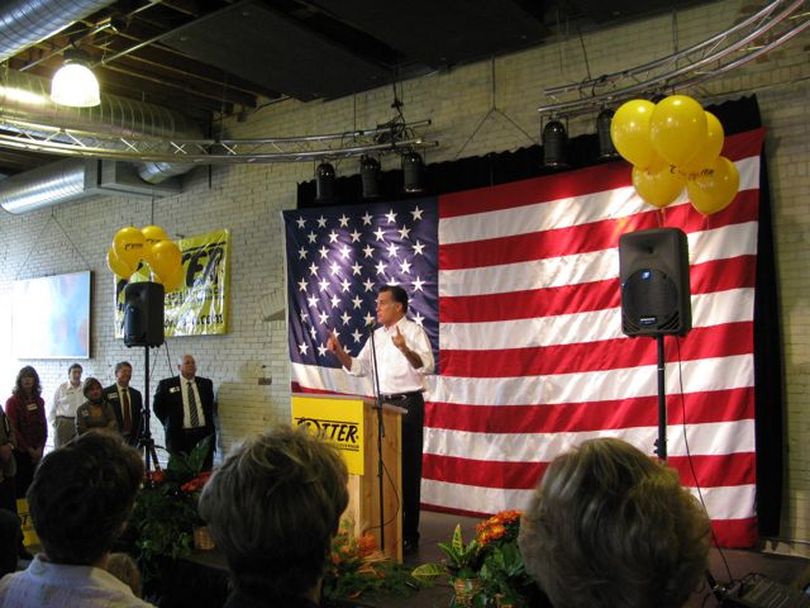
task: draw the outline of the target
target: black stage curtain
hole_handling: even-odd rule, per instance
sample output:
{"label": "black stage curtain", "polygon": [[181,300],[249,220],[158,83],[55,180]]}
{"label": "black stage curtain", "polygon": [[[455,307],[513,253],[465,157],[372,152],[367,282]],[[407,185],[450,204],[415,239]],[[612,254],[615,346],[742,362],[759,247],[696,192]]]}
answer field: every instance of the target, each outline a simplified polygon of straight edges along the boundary
{"label": "black stage curtain", "polygon": [[[776,536],[779,532],[783,484],[784,386],[782,348],[770,193],[764,151],[760,173],[760,206],[756,290],[754,317],[757,468],[757,512],[760,536]],[[435,195],[500,184],[560,172],[542,168],[542,146],[536,145],[511,152],[491,153],[481,156],[427,165],[425,173],[425,191],[418,196]],[[756,96],[750,96],[705,108],[717,116],[723,125],[727,136],[762,127]],[[569,171],[599,164],[597,135],[589,134],[570,139],[568,147]],[[360,174],[336,179],[334,204],[349,204],[362,201]],[[401,192],[402,172],[394,169],[381,175],[382,200],[396,200],[409,198]],[[298,209],[324,206],[315,200],[315,180],[298,184],[297,197]]]}

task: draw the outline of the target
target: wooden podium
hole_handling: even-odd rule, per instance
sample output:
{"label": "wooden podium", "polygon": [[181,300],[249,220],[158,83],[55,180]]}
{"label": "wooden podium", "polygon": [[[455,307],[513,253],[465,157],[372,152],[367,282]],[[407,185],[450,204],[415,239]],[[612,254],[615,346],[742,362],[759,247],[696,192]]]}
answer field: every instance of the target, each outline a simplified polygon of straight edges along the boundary
{"label": "wooden podium", "polygon": [[[378,458],[378,419],[375,401],[359,396],[292,394],[292,422],[293,426],[306,425],[314,432],[337,447],[346,461],[349,471],[349,504],[344,516],[354,522],[356,534],[371,533],[380,545],[380,524]],[[402,491],[401,468],[401,417],[405,409],[384,403],[382,412],[384,432],[382,444],[383,465],[383,493],[385,528],[385,545],[382,549],[386,556],[402,562]]]}

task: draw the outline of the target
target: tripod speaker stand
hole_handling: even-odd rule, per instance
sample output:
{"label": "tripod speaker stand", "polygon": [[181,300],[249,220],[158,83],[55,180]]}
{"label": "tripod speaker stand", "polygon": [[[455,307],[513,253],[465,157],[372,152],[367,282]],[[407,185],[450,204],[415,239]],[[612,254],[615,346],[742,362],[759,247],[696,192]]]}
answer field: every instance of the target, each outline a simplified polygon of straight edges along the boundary
{"label": "tripod speaker stand", "polygon": [[124,330],[124,342],[127,347],[144,346],[144,394],[141,427],[139,431],[138,449],[143,452],[146,473],[161,470],[151,432],[150,391],[150,367],[149,348],[162,346],[164,339],[164,289],[161,284],[149,282],[130,283],[125,289]]}

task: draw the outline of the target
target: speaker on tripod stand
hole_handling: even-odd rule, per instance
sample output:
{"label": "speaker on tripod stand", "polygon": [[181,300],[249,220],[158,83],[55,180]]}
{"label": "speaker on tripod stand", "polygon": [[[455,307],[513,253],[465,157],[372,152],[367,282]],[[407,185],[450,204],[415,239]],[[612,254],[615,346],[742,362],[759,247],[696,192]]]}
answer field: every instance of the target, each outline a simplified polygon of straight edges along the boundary
{"label": "speaker on tripod stand", "polygon": [[143,451],[146,473],[160,469],[151,432],[150,392],[149,383],[150,366],[149,361],[149,348],[162,346],[164,339],[164,299],[165,291],[163,285],[151,282],[129,283],[125,288],[124,329],[124,342],[127,347],[138,346],[144,347],[144,390],[143,409],[141,418],[142,424],[138,443],[139,449]]}

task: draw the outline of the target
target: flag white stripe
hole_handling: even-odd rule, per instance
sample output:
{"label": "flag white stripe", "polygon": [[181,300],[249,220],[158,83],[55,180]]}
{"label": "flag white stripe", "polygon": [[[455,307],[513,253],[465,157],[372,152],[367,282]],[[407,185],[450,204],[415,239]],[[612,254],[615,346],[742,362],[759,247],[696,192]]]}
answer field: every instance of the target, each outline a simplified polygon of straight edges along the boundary
{"label": "flag white stripe", "polygon": [[[534,490],[514,490],[465,485],[441,481],[425,479],[422,483],[421,499],[423,503],[451,509],[462,509],[475,512],[492,513],[503,510],[514,509],[525,510],[529,505]],[[702,494],[706,505],[706,509],[711,518],[721,520],[747,519],[753,517],[752,506],[755,502],[756,488],[751,484],[736,486],[721,486],[709,488],[702,488]],[[693,488],[688,489],[697,497],[697,490]]]}
{"label": "flag white stripe", "polygon": [[[558,287],[619,278],[619,256],[616,247],[592,252],[514,263],[465,269],[439,270],[439,297],[456,296],[470,296]],[[694,264],[746,255],[756,255],[757,222],[747,222],[689,234],[690,263]]]}
{"label": "flag white stripe", "polygon": [[[427,399],[431,401],[475,405],[501,405],[556,404],[625,399],[657,395],[657,370],[655,364],[637,367],[553,375],[492,378],[478,378],[435,376],[428,376],[429,388]],[[723,390],[754,386],[753,358],[751,354],[683,361],[680,365],[670,363],[666,368],[665,379],[667,394],[681,393],[679,380],[683,375],[683,393]]]}
{"label": "flag white stripe", "polygon": [[[619,438],[639,447],[642,451],[653,454],[658,431],[657,425],[619,429],[605,429],[593,431],[538,433],[481,433],[427,427],[425,431],[425,453],[443,456],[493,462],[549,462],[562,453],[566,452],[587,440],[604,437]],[[687,451],[683,436],[684,425],[668,425],[667,430],[667,450],[669,456],[685,456],[690,452],[693,456],[730,454],[755,451],[753,420],[746,419],[734,421],[693,424],[686,424],[686,431],[689,450]]]}
{"label": "flag white stripe", "polygon": [[[525,348],[584,343],[622,338],[620,307],[600,310],[535,318],[469,323],[442,323],[440,327],[440,350],[494,350],[516,348]],[[691,296],[693,327],[708,327],[734,322],[751,321],[753,317],[754,288],[744,288]]]}
{"label": "flag white stripe", "polygon": [[[502,210],[488,211],[439,219],[439,243],[450,244],[496,238],[564,228],[600,221],[626,217],[651,209],[635,193],[634,189],[629,185],[625,187],[573,197],[567,197],[553,201],[524,205]],[[735,163],[740,174],[740,191],[758,187],[759,156],[739,160]],[[672,205],[687,204],[685,191]],[[627,171],[629,180],[630,170],[628,166]]]}

